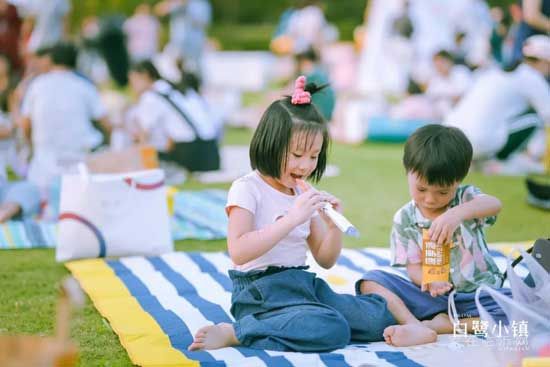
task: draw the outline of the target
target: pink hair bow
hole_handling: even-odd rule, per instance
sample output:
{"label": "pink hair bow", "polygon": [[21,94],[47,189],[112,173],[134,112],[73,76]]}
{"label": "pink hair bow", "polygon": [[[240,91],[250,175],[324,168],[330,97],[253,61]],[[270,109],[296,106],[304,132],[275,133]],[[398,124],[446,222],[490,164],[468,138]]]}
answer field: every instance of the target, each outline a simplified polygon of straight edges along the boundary
{"label": "pink hair bow", "polygon": [[292,93],[291,103],[294,104],[307,104],[311,103],[311,95],[309,92],[305,91],[306,81],[306,77],[304,76],[300,76],[296,79],[295,84],[295,89],[293,95]]}

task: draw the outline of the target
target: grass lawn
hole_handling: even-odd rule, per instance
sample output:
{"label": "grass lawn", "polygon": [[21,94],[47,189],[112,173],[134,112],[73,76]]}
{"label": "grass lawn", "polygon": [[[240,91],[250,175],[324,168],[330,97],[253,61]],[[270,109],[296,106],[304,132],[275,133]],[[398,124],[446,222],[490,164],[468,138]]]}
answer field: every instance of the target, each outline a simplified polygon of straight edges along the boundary
{"label": "grass lawn", "polygon": [[[392,145],[370,143],[357,147],[333,144],[329,162],[338,165],[341,171],[340,176],[323,180],[319,187],[334,194],[343,200],[346,215],[358,228],[362,235],[360,239],[345,239],[345,247],[387,246],[393,213],[409,199],[404,173],[401,165],[402,145]],[[54,250],[28,250],[10,251],[2,250],[0,254],[0,333],[52,334],[58,283],[68,272],[62,265],[54,262]],[[504,208],[495,226],[487,231],[489,242],[529,240],[549,235],[550,214],[531,208],[525,204],[526,192],[522,178],[502,177],[486,177],[472,172],[464,182],[472,183],[502,200]],[[73,337],[80,345],[81,355],[80,366],[127,366],[131,365],[126,353],[111,330],[88,300],[85,307],[76,317],[72,330]],[[208,251],[224,250],[225,241],[179,241],[175,247],[179,250],[191,251],[195,250]],[[226,137],[226,144],[247,144],[252,136],[248,130],[230,129]],[[191,181],[185,183],[184,189],[200,189],[208,186]],[[207,187],[228,188],[228,185],[210,185]]]}

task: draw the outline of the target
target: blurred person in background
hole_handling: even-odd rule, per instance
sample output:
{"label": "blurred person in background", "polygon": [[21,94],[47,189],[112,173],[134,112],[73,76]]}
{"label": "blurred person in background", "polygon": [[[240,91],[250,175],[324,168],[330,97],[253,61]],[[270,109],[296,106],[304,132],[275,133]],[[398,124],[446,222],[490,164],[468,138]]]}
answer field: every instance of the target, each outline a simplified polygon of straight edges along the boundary
{"label": "blurred person in background", "polygon": [[[136,105],[131,108],[128,117],[129,121],[128,125],[138,132],[138,141],[149,144],[156,148],[162,161],[174,163],[190,171],[206,171],[219,169],[219,152],[217,141],[222,127],[220,121],[209,107],[204,99],[190,87],[182,91],[174,85],[161,78],[159,72],[150,61],[143,61],[133,65],[129,74],[130,87],[138,98]],[[200,154],[196,154],[193,148],[193,143],[200,148]]]}
{"label": "blurred person in background", "polygon": [[155,5],[154,9],[157,15],[162,16],[169,16],[170,22],[170,35],[168,47],[171,48],[175,55],[183,60],[183,66],[186,71],[194,73],[201,79],[202,69],[202,58],[207,39],[207,29],[212,20],[212,8],[208,0],[164,0]]}
{"label": "blurred person in background", "polygon": [[298,72],[297,74],[306,76],[308,82],[321,86],[325,85],[327,86],[312,96],[312,102],[322,114],[326,121],[331,121],[334,109],[336,98],[335,93],[331,86],[328,74],[320,64],[318,56],[314,49],[311,48],[296,55],[296,59]]}
{"label": "blurred person in background", "polygon": [[133,15],[124,22],[123,29],[127,37],[127,45],[129,54],[132,62],[150,59],[154,57],[158,51],[158,47],[160,24],[158,20],[151,12],[151,6],[147,3],[141,3],[136,7]]}
{"label": "blurred person in background", "polygon": [[[488,71],[478,77],[472,87],[446,117],[443,124],[457,127],[463,131],[472,143],[474,154],[474,159],[483,160],[494,158],[500,161],[506,161],[510,163],[509,172],[519,173],[526,170],[536,171],[540,169],[538,162],[544,151],[544,147],[527,145],[532,136],[545,125],[550,125],[550,87],[547,79],[550,74],[550,37],[543,35],[536,35],[527,39],[523,47],[524,61],[512,71],[507,72],[497,69]],[[505,166],[490,164],[487,173],[498,173],[499,169],[508,170]],[[527,147],[527,155],[516,155]]]}
{"label": "blurred person in background", "polygon": [[67,15],[71,9],[69,0],[8,0],[15,5],[24,17],[32,21],[32,30],[29,38],[26,44],[26,52],[33,53],[39,49],[53,45],[65,39],[66,33],[66,25]]}
{"label": "blurred person in background", "polygon": [[83,160],[90,151],[100,145],[103,139],[102,134],[94,127],[93,120],[97,121],[106,132],[110,129],[109,123],[106,118],[106,114],[97,89],[90,81],[74,71],[76,65],[77,53],[76,47],[69,43],[60,43],[51,47],[50,54],[52,65],[48,71],[39,75],[30,82],[23,99],[19,124],[31,142],[32,148],[32,156],[29,169],[28,179],[40,187],[42,196],[47,196],[51,186],[61,174],[69,170],[77,163]]}
{"label": "blurred person in background", "polygon": [[518,26],[514,41],[511,60],[510,59],[509,67],[513,67],[522,60],[522,47],[525,40],[532,35],[541,34],[550,34],[550,0],[520,0],[519,3],[521,6],[521,21]]}
{"label": "blurred person in background", "polygon": [[437,115],[441,117],[445,116],[449,111],[470,87],[472,79],[470,70],[466,66],[455,64],[453,56],[447,50],[441,50],[433,56],[434,73],[428,82],[426,94],[432,102]]}
{"label": "blurred person in background", "polygon": [[0,52],[8,57],[9,61],[12,66],[11,71],[20,75],[23,73],[23,62],[21,58],[21,32],[22,20],[15,6],[6,0],[0,0]]}
{"label": "blurred person in background", "polygon": [[296,9],[292,8],[287,9],[281,17],[279,27],[270,45],[271,49],[276,53],[283,54],[290,54],[294,55],[302,53],[309,49],[313,49],[320,54],[323,48],[326,43],[332,42],[338,39],[338,31],[332,24],[328,23],[325,17],[321,2],[317,0],[302,0]]}

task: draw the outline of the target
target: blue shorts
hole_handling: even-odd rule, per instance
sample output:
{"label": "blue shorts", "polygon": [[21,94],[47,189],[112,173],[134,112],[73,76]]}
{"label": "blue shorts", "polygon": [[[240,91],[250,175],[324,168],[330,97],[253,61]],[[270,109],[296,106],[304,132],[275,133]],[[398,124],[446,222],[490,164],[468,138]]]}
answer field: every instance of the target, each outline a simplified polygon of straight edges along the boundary
{"label": "blue shorts", "polygon": [[[366,273],[361,280],[356,282],[356,293],[360,294],[360,286],[361,282],[366,280],[375,282],[394,293],[402,300],[413,315],[419,320],[428,320],[440,313],[447,313],[448,307],[448,295],[444,295],[433,297],[427,292],[422,292],[418,286],[409,280],[394,274],[379,270],[374,270]],[[480,317],[475,302],[475,292],[469,293],[463,293],[457,292],[454,297],[457,313],[459,318],[463,318]],[[504,312],[493,298],[486,293],[480,293],[480,302],[497,323],[500,320],[507,325],[508,321]],[[495,289],[504,295],[512,297],[511,289],[507,288],[499,288]]]}

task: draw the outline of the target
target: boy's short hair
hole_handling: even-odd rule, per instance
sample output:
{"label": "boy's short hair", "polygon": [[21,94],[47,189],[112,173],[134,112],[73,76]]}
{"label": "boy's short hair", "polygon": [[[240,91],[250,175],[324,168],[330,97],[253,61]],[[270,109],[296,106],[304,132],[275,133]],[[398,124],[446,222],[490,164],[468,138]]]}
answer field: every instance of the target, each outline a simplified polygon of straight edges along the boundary
{"label": "boy's short hair", "polygon": [[[303,143],[307,148],[312,143],[317,133],[321,133],[323,137],[323,144],[318,156],[317,166],[309,177],[315,182],[319,181],[325,171],[327,160],[327,152],[329,144],[329,135],[326,121],[317,109],[312,103],[296,105],[292,104],[290,96],[272,103],[263,114],[250,144],[249,154],[252,168],[267,176],[279,178],[284,167],[289,149],[293,133],[303,133],[304,139]],[[308,84],[305,89],[312,94],[321,89],[313,84]]]}
{"label": "boy's short hair", "polygon": [[50,47],[49,52],[47,50],[45,54],[49,54],[54,65],[61,65],[73,69],[76,67],[78,51],[75,45],[71,43],[66,42],[62,42],[54,45]]}
{"label": "boy's short hair", "polygon": [[449,186],[464,179],[468,172],[472,159],[473,152],[471,143],[462,131],[456,128],[433,124],[422,127],[418,129],[407,139],[404,150],[403,163],[407,173],[412,172],[426,180],[429,185]]}

